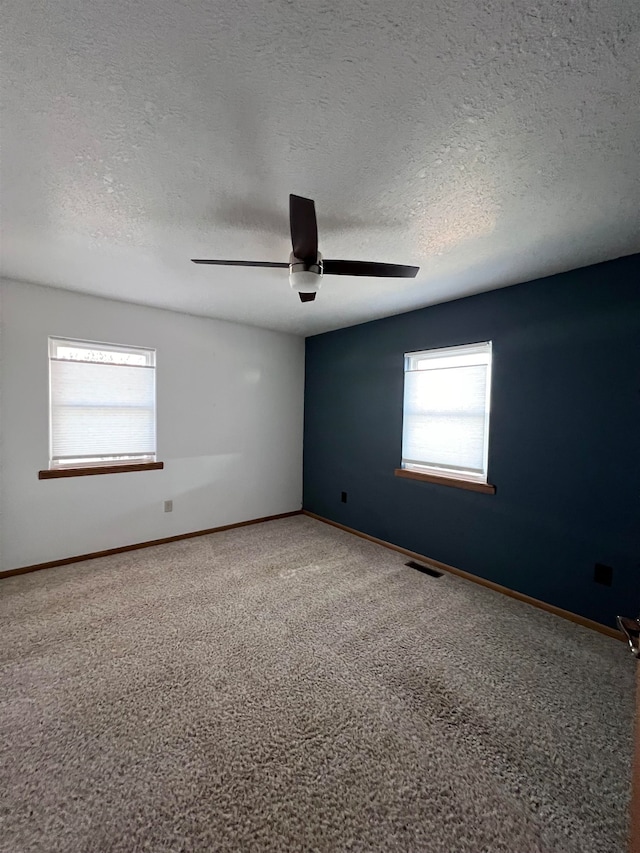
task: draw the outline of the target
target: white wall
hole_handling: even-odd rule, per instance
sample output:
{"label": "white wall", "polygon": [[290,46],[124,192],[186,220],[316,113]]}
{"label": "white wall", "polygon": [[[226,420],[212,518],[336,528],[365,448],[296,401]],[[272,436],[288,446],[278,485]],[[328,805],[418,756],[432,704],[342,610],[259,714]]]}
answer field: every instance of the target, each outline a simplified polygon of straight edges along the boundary
{"label": "white wall", "polygon": [[[5,281],[0,284],[2,323],[0,331],[0,571],[298,509],[302,498],[302,469],[304,338],[241,325],[118,302],[46,287]],[[158,459],[164,462],[164,470],[38,481],[38,470],[48,468],[48,367],[47,340],[49,335],[157,348],[157,431]],[[173,513],[163,513],[163,501],[173,499]]]}

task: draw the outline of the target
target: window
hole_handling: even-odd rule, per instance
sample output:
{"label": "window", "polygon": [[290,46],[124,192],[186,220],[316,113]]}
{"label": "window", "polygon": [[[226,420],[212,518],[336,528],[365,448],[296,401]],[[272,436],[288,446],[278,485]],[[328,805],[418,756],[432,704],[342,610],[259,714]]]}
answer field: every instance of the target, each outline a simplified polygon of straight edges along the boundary
{"label": "window", "polygon": [[50,469],[62,469],[154,463],[156,459],[155,362],[155,350],[101,343],[49,338],[50,398]]}
{"label": "window", "polygon": [[402,467],[407,477],[411,471],[437,477],[487,484],[488,445],[492,349],[491,342],[474,344],[405,354],[405,369],[402,448]]}

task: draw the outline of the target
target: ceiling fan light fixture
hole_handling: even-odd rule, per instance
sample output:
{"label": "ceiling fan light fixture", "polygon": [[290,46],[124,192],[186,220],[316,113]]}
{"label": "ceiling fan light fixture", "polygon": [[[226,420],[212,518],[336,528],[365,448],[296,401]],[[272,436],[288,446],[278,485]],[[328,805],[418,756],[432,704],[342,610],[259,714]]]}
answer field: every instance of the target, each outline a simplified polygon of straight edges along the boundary
{"label": "ceiling fan light fixture", "polygon": [[415,266],[375,262],[332,259],[323,260],[318,248],[317,222],[313,200],[291,194],[289,198],[290,202],[290,229],[293,250],[290,255],[288,263],[268,261],[227,260],[215,259],[191,259],[196,264],[266,268],[289,268],[289,280],[291,288],[298,293],[301,303],[314,301],[324,274],[349,277],[354,276],[385,278],[414,278],[419,271],[419,267]]}
{"label": "ceiling fan light fixture", "polygon": [[321,255],[319,253],[317,263],[311,263],[300,261],[292,255],[290,262],[290,267],[289,280],[291,288],[295,291],[303,293],[316,293],[320,290],[323,272]]}

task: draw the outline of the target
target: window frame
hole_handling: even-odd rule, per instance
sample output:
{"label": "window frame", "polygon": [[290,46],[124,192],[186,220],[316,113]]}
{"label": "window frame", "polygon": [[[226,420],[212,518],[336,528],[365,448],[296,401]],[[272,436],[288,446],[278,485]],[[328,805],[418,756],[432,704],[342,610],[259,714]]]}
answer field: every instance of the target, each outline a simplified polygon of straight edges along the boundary
{"label": "window frame", "polygon": [[[395,475],[403,478],[420,480],[487,493],[494,494],[496,487],[488,482],[493,349],[492,341],[481,341],[474,343],[406,352],[404,356],[402,417],[403,429],[401,452],[401,466],[395,470]],[[483,453],[483,471],[475,471],[468,468],[422,462],[415,460],[407,460],[404,455],[404,429],[406,414],[406,376],[409,371],[433,369],[455,369],[456,367],[473,366],[479,364],[487,364],[487,375],[484,410]],[[420,367],[419,363],[433,361],[433,367]],[[442,364],[449,356],[453,362],[446,366]]]}
{"label": "window frame", "polygon": [[[144,470],[163,469],[164,463],[157,460],[157,399],[156,378],[157,352],[155,348],[95,341],[52,335],[48,337],[48,423],[49,459],[48,468],[38,472],[39,479],[113,473],[120,473]],[[91,456],[78,455],[64,460],[54,458],[53,397],[52,364],[57,361],[63,361],[73,363],[106,364],[127,367],[133,366],[153,370],[153,413],[154,447],[153,453],[127,454],[98,454]],[[102,353],[114,353],[114,360],[95,358],[84,359],[78,356],[82,350],[88,351],[92,349]],[[61,351],[75,349],[79,351],[76,357],[60,357]],[[137,365],[125,359],[132,356],[138,359]],[[122,357],[119,361],[117,357],[119,353]]]}

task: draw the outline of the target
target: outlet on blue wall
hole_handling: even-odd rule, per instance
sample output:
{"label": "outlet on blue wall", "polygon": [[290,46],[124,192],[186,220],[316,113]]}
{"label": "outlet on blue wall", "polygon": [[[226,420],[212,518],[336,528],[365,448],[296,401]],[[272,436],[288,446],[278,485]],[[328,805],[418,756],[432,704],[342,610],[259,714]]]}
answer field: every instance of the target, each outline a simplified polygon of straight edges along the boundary
{"label": "outlet on blue wall", "polygon": [[[313,337],[306,341],[304,507],[312,512],[611,626],[618,612],[634,616],[640,607],[640,254],[626,258]],[[394,477],[401,453],[404,352],[455,345],[487,340],[494,342],[488,480],[498,488],[494,496]],[[611,588],[594,583],[594,563],[601,563],[614,568]],[[347,504],[335,500],[345,489],[350,497]]]}

